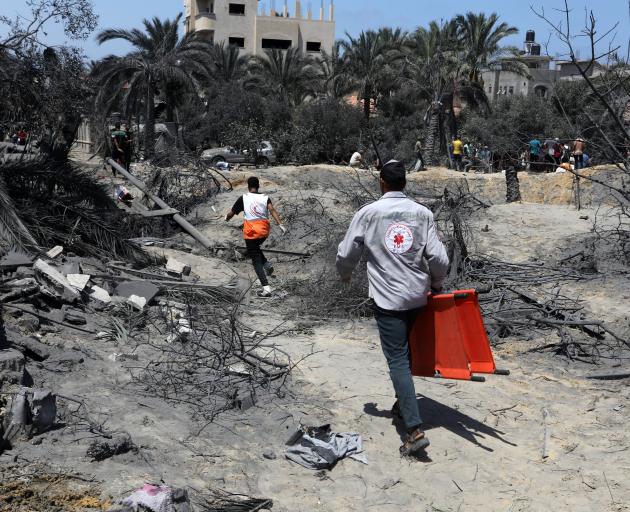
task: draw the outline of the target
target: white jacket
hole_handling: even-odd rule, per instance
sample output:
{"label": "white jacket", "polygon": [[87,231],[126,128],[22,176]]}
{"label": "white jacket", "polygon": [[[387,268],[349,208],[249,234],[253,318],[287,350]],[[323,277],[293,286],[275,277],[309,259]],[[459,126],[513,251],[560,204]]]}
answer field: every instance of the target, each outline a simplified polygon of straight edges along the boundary
{"label": "white jacket", "polygon": [[355,214],[344,239],[339,246],[336,263],[338,272],[342,278],[350,277],[365,249],[367,253],[367,266],[370,296],[380,308],[387,310],[402,311],[423,307],[427,302],[427,296],[432,288],[441,288],[447,274],[449,262],[444,246],[438,237],[432,212],[425,207],[406,197],[403,192],[388,192],[379,200],[364,207]]}

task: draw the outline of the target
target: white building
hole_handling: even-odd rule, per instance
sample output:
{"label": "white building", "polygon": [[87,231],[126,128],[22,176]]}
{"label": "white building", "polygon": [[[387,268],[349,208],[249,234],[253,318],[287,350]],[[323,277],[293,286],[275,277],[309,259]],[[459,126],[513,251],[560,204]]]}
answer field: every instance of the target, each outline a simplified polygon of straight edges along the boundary
{"label": "white building", "polygon": [[[526,64],[529,77],[505,69],[501,70],[484,71],[482,78],[487,96],[493,100],[502,95],[536,95],[542,97],[548,97],[551,93],[553,88],[558,81],[571,80],[577,80],[582,78],[574,64],[566,61],[555,60],[546,55],[541,55],[541,45],[535,41],[535,32],[530,30],[526,34],[526,39],[523,50],[520,55],[520,60]],[[588,66],[588,76],[595,76],[603,70],[602,66],[596,62],[592,66]],[[589,62],[581,63],[585,69]]]}
{"label": "white building", "polygon": [[271,9],[267,12],[266,3],[258,0],[184,0],[187,32],[194,32],[211,42],[237,45],[244,52],[254,55],[263,55],[266,49],[276,49],[300,48],[304,53],[319,54],[321,50],[331,52],[335,39],[334,0],[330,0],[327,19],[325,15],[325,1],[321,0],[321,6],[315,17],[310,6],[304,14],[300,0],[295,0],[293,13],[289,11],[288,0],[284,1],[282,12],[275,11],[275,0],[269,0]]}

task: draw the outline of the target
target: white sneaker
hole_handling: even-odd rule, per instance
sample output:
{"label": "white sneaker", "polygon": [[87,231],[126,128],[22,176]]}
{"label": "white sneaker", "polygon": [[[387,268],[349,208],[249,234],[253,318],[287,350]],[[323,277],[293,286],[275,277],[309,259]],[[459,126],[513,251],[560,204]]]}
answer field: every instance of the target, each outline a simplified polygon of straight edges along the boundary
{"label": "white sneaker", "polygon": [[257,293],[258,297],[264,298],[268,298],[272,296],[272,291],[270,286],[264,286],[262,290]]}

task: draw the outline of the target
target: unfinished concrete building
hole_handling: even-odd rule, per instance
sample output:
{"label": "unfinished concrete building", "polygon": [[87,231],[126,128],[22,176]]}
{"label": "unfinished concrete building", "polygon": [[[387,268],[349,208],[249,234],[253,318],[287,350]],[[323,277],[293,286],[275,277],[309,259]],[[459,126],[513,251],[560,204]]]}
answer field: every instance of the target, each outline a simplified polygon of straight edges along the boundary
{"label": "unfinished concrete building", "polygon": [[[536,42],[535,31],[527,31],[523,50],[520,55],[520,60],[526,64],[529,77],[505,69],[487,70],[482,75],[485,91],[490,99],[495,100],[498,96],[511,95],[536,95],[544,98],[550,95],[555,84],[559,81],[582,79],[575,65],[568,61],[556,60],[547,55],[542,54],[542,45]],[[596,62],[589,66],[589,61],[580,61],[584,68],[588,68],[588,76],[595,76],[603,71],[603,66]]]}
{"label": "unfinished concrete building", "polygon": [[321,0],[319,13],[314,14],[310,5],[304,14],[301,0],[295,0],[293,12],[289,11],[288,0],[285,0],[281,11],[276,10],[275,0],[269,0],[269,10],[265,1],[253,0],[184,0],[186,17],[186,32],[194,32],[211,42],[236,45],[245,53],[256,55],[263,55],[266,49],[280,49],[299,48],[306,54],[319,54],[321,50],[331,52],[335,39],[334,0],[330,0],[327,14],[325,0]]}

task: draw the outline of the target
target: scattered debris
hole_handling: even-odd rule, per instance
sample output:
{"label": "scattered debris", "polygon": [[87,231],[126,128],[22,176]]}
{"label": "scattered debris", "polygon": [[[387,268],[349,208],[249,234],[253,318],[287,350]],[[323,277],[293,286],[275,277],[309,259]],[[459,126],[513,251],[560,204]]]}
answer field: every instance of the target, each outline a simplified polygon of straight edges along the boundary
{"label": "scattered debris", "polygon": [[68,274],[66,277],[71,286],[72,286],[79,292],[84,290],[90,280],[90,276],[83,274]]}
{"label": "scattered debris", "polygon": [[56,396],[49,390],[42,390],[22,388],[12,395],[7,410],[9,411],[5,418],[5,428],[0,451],[8,445],[10,447],[12,442],[20,438],[28,439],[34,435],[38,435],[47,432],[53,427],[57,415]]}
{"label": "scattered debris", "polygon": [[33,266],[34,269],[51,284],[60,289],[61,289],[63,294],[71,299],[77,298],[79,297],[79,293],[70,283],[63,274],[62,274],[53,267],[42,260],[38,259]]}
{"label": "scattered debris", "polygon": [[191,266],[187,264],[183,263],[179,261],[174,258],[169,258],[166,265],[166,269],[168,273],[174,274],[177,276],[189,276],[191,271]]}
{"label": "scattered debris", "polygon": [[46,256],[51,259],[55,259],[58,256],[64,251],[64,247],[62,246],[55,246],[46,253]]}
{"label": "scattered debris", "polygon": [[89,292],[89,296],[93,299],[106,304],[111,303],[111,297],[109,293],[104,289],[98,286],[92,285]]}
{"label": "scattered debris", "polygon": [[146,304],[151,304],[152,300],[159,294],[160,288],[151,282],[142,280],[137,280],[133,281],[127,281],[119,284],[116,288],[116,294],[122,297],[130,298],[133,296],[145,298]]}
{"label": "scattered debris", "polygon": [[130,360],[134,361],[138,361],[139,357],[138,354],[134,353],[113,353],[108,356],[108,357],[111,361],[118,362],[122,362]]}
{"label": "scattered debris", "polygon": [[103,441],[93,441],[88,448],[86,453],[87,457],[93,461],[100,461],[108,459],[114,456],[130,452],[137,453],[137,448],[129,435],[122,435],[112,439]]}
{"label": "scattered debris", "polygon": [[316,470],[331,469],[341,460],[347,457],[366,464],[368,463],[363,451],[363,441],[361,435],[354,433],[333,433],[328,424],[320,427],[301,427],[291,438],[287,443],[290,446],[285,453],[286,457],[308,469]]}
{"label": "scattered debris", "polygon": [[155,512],[191,512],[191,506],[187,491],[183,489],[172,489],[166,486],[159,486],[151,484],[145,484],[142,488],[135,491],[128,497],[122,500],[121,504],[125,506],[131,507],[133,511],[146,509]]}

